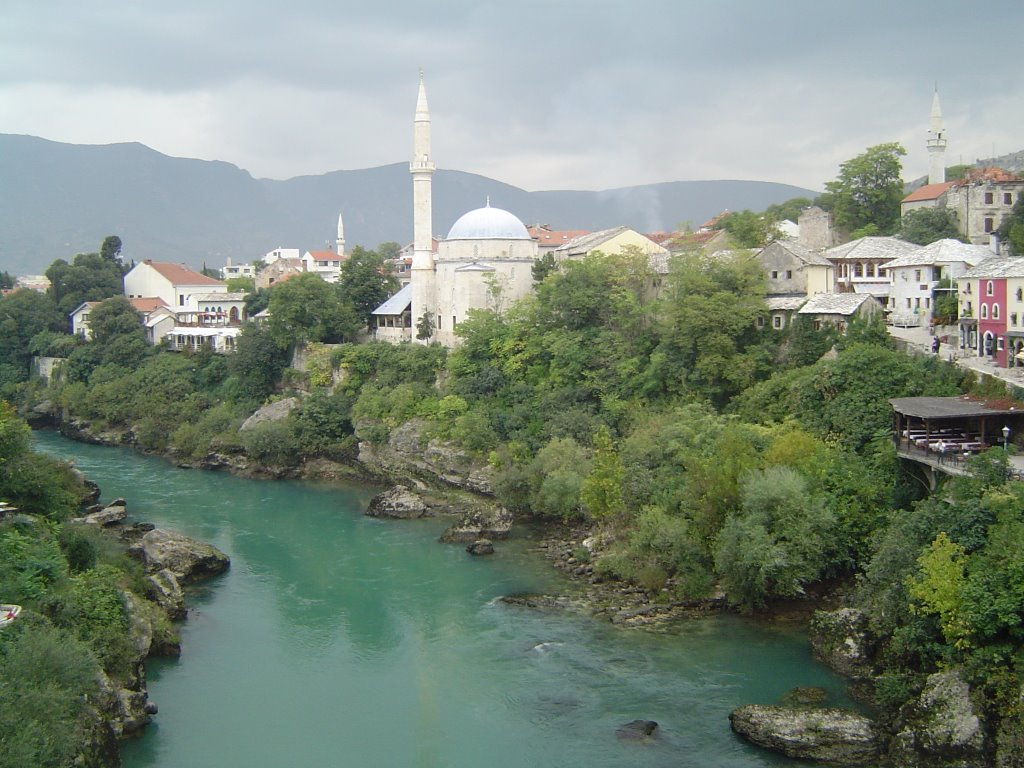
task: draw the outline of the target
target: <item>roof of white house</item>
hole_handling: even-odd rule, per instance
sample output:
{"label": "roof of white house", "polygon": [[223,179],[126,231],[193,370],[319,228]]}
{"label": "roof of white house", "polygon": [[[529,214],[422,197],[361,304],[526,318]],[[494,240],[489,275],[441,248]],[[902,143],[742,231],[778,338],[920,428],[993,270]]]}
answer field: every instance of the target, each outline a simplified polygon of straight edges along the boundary
{"label": "roof of white house", "polygon": [[886,264],[886,269],[890,270],[897,267],[927,266],[960,262],[973,266],[994,255],[987,246],[969,244],[950,238],[946,238],[934,242],[897,258]]}
{"label": "roof of white house", "polygon": [[412,287],[411,283],[404,286],[396,293],[375,309],[372,313],[374,315],[400,315],[410,306],[412,295]]}
{"label": "roof of white house", "polygon": [[73,316],[78,314],[87,309],[91,309],[96,306],[102,302],[96,301],[86,301],[81,304],[72,311],[68,316]]}
{"label": "roof of white house", "polygon": [[892,237],[883,237],[871,236],[861,238],[826,250],[823,255],[829,260],[846,259],[862,260],[867,259],[884,259],[891,260],[920,249],[918,245]]}
{"label": "roof of white house", "polygon": [[808,265],[825,266],[832,266],[831,262],[819,253],[811,250],[797,241],[787,239],[775,241],[756,253],[758,256],[766,250],[773,247],[782,248],[791,253],[794,257]]}
{"label": "roof of white house", "polygon": [[1017,278],[1024,277],[1024,258],[1003,258],[995,257],[984,261],[962,275],[960,279],[985,278]]}
{"label": "roof of white house", "polygon": [[555,253],[566,255],[583,254],[587,253],[629,229],[624,225],[581,235],[556,248]]}
{"label": "roof of white house", "polygon": [[193,270],[184,265],[165,262],[157,262],[147,259],[140,263],[149,266],[174,285],[186,285],[191,286],[200,285],[221,286],[226,285],[221,281],[207,276]]}
{"label": "roof of white house", "polygon": [[195,294],[192,297],[197,301],[216,301],[221,302],[244,301],[246,296],[246,292],[223,292],[221,293]]}
{"label": "roof of white house", "polygon": [[809,299],[804,295],[794,295],[792,296],[771,296],[766,298],[766,305],[770,311],[792,311],[797,310]]}
{"label": "roof of white house", "polygon": [[847,293],[823,293],[812,296],[799,310],[797,314],[830,314],[848,316],[853,315],[864,302],[873,299],[869,294]]}

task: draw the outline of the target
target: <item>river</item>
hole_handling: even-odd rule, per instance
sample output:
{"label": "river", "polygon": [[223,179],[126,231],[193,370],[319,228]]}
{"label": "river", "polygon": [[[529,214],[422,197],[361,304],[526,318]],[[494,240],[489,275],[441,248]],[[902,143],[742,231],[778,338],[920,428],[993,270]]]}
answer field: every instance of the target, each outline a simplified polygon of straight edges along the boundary
{"label": "river", "polygon": [[[833,705],[849,705],[842,680],[812,660],[802,632],[727,615],[688,621],[666,632],[627,630],[575,615],[534,611],[494,601],[504,593],[558,589],[562,579],[523,537],[497,543],[496,555],[474,559],[460,546],[437,543],[446,520],[382,521],[361,514],[376,488],[247,480],[224,474],[187,470],[127,450],[79,444],[45,432],[35,436],[38,449],[70,459],[102,487],[104,500],[125,496],[130,515],[211,543],[231,556],[231,570],[189,592],[189,618],[181,625],[182,657],[147,663],[150,696],[160,711],[143,735],[122,745],[124,768],[305,768],[309,766],[457,768],[679,766],[722,768],[807,765],[762,752],[731,734],[727,713],[743,703],[775,703],[784,692],[797,685],[826,687]],[[659,737],[640,744],[616,739],[615,728],[639,717],[659,722]]]}

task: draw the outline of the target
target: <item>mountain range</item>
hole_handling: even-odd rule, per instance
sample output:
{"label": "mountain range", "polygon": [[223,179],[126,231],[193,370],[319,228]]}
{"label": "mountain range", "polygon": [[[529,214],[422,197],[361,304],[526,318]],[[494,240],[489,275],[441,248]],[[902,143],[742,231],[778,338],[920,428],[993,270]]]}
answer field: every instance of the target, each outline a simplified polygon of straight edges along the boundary
{"label": "mountain range", "polygon": [[[169,157],[139,143],[77,146],[24,135],[0,134],[0,269],[16,274],[39,274],[58,257],[70,261],[78,252],[96,252],[108,234],[122,238],[126,260],[150,259],[183,263],[195,268],[252,261],[276,248],[333,249],[339,212],[343,215],[347,248],[359,245],[371,248],[388,240],[404,244],[412,240],[412,192],[407,163],[278,180],[260,179],[227,162]],[[799,196],[815,197],[815,191],[779,183],[735,180],[667,182],[600,191],[563,190],[530,192],[483,176],[452,170],[437,170],[432,181],[434,234],[442,238],[460,215],[487,203],[510,211],[527,224],[544,223],[555,229],[599,230],[625,224],[641,232],[672,231],[688,223],[696,226],[724,210],[756,210]]]}

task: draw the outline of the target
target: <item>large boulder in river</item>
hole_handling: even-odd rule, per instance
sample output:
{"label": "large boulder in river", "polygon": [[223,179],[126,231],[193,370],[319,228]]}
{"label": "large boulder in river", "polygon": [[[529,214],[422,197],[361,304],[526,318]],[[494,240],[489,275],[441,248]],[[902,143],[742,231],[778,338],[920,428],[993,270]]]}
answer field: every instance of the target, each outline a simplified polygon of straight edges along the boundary
{"label": "large boulder in river", "polygon": [[405,519],[414,519],[426,516],[428,512],[428,508],[422,497],[404,485],[397,485],[374,497],[370,502],[365,512],[366,516]]}
{"label": "large boulder in river", "polygon": [[901,724],[890,748],[890,756],[895,764],[909,768],[957,767],[964,768],[989,765],[985,732],[982,722],[971,700],[970,689],[956,668],[929,675],[924,688],[916,699],[906,705],[900,714]]}
{"label": "large boulder in river", "polygon": [[227,555],[211,545],[179,534],[161,529],[156,529],[145,533],[138,545],[147,572],[153,573],[167,568],[182,585],[206,577],[221,573],[229,567],[230,560]]}
{"label": "large boulder in river", "polygon": [[507,509],[500,505],[481,505],[465,511],[459,522],[448,528],[439,539],[443,542],[450,543],[462,543],[471,542],[481,539],[488,539],[495,540],[509,538],[513,522],[513,516]]}
{"label": "large boulder in river", "polygon": [[795,708],[778,706],[748,705],[734,710],[729,717],[734,731],[758,746],[778,752],[789,757],[842,766],[877,765],[882,754],[883,740],[871,718],[852,711],[834,708],[820,709]]}
{"label": "large boulder in river", "polygon": [[118,499],[112,503],[95,511],[93,511],[81,518],[77,518],[73,521],[104,527],[108,527],[121,524],[126,519],[127,515],[126,507],[123,499]]}

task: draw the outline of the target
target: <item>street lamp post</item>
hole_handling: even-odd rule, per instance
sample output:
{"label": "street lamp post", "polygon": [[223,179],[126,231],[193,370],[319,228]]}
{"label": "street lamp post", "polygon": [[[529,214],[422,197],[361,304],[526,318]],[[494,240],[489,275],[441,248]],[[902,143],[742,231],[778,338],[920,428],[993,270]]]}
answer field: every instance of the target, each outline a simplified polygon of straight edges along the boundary
{"label": "street lamp post", "polygon": [[1009,427],[1004,425],[1001,431],[1002,431],[1004,446],[1004,452],[1008,451],[1008,438],[1011,431]]}

